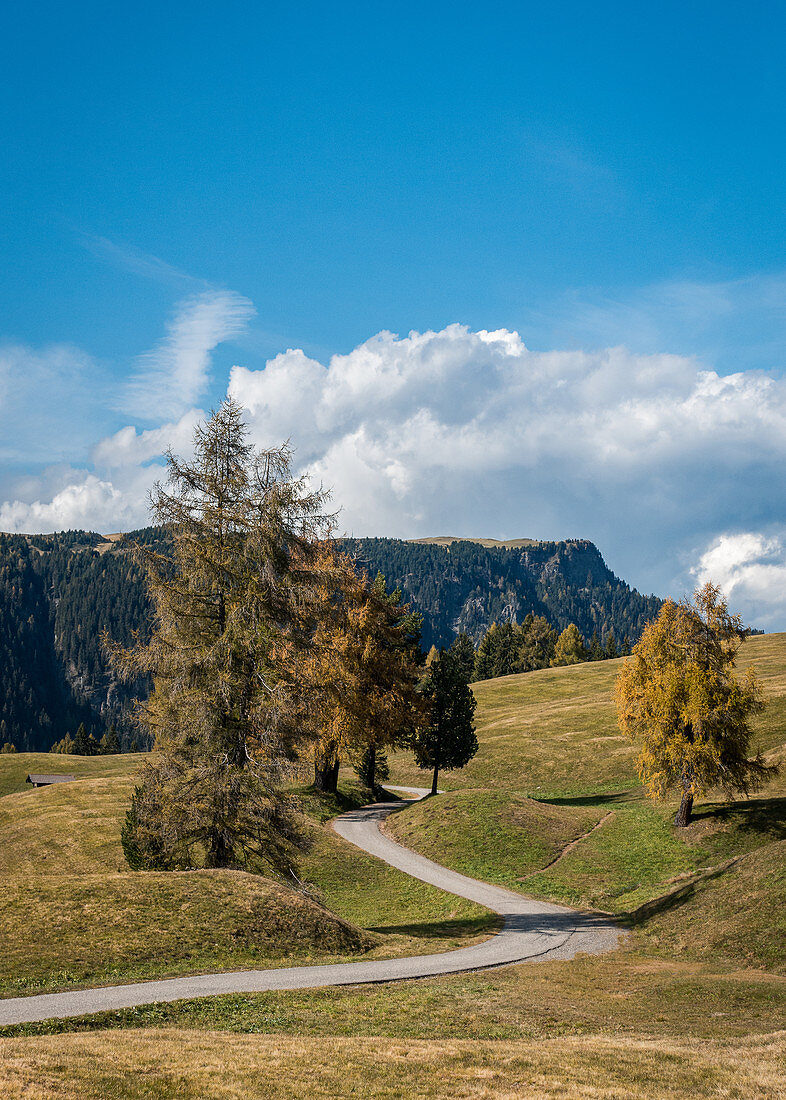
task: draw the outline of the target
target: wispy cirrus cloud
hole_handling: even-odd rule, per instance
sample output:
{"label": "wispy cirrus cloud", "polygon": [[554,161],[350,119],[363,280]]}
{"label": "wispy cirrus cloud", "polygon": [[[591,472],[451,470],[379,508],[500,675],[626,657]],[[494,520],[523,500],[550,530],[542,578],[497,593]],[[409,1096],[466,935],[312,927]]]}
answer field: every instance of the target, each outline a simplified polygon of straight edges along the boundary
{"label": "wispy cirrus cloud", "polygon": [[159,257],[130,245],[92,234],[80,234],[79,239],[83,247],[93,255],[114,267],[127,271],[153,281],[175,287],[189,287],[196,291],[211,289],[211,284],[168,263]]}
{"label": "wispy cirrus cloud", "polygon": [[120,408],[128,415],[155,421],[178,417],[195,404],[204,393],[208,382],[211,352],[220,344],[244,331],[255,312],[252,302],[236,292],[212,289],[189,297],[180,302],[172,319],[167,326],[167,335],[158,345],[137,359],[136,371],[123,390]]}
{"label": "wispy cirrus cloud", "polygon": [[581,288],[570,291],[528,315],[530,342],[547,346],[599,348],[621,344],[640,354],[672,353],[695,356],[723,373],[753,368],[765,368],[780,371],[786,366],[786,272],[779,271],[729,279],[672,279],[621,291],[610,288]]}
{"label": "wispy cirrus cloud", "polygon": [[37,347],[8,343],[0,346],[0,461],[7,463],[58,462],[70,458],[77,450],[84,450],[91,444],[95,429],[92,425],[96,412],[107,401],[109,388],[99,365],[84,351],[71,345],[59,344]]}
{"label": "wispy cirrus cloud", "polygon": [[[148,488],[161,472],[161,456],[169,444],[182,453],[189,450],[195,425],[204,414],[195,404],[208,383],[212,352],[219,344],[243,331],[254,313],[252,302],[235,292],[211,288],[188,296],[177,304],[163,340],[136,361],[136,375],[118,387],[114,364],[99,362],[81,349],[64,345],[35,348],[23,345],[0,345],[0,463],[0,501],[0,529],[19,531],[52,530],[61,527],[139,526],[146,521]],[[155,426],[139,428],[133,422],[117,429],[118,413]]]}

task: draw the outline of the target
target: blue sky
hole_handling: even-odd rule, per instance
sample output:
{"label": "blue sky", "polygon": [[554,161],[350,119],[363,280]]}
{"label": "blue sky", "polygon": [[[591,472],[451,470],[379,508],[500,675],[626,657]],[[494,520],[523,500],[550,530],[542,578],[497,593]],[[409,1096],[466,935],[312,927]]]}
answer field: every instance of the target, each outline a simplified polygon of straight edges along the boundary
{"label": "blue sky", "polygon": [[[678,592],[712,567],[749,615],[786,627],[776,589],[785,569],[780,445],[786,297],[783,7],[775,4],[623,4],[285,4],[44,5],[8,13],[0,47],[0,190],[5,216],[0,227],[0,526],[26,530],[66,525],[123,527],[144,519],[144,491],[167,440],[185,448],[195,419],[232,386],[248,404],[260,443],[291,432],[302,462],[329,481],[352,531],[406,536],[439,533],[594,537],[612,566],[641,588]],[[450,452],[451,431],[477,457],[470,472]],[[716,392],[701,381],[706,373],[743,380]],[[627,443],[612,462],[606,432]],[[489,465],[483,461],[501,437],[508,448]],[[473,333],[518,333],[520,345]],[[401,334],[398,342],[373,341],[380,331]],[[407,341],[412,332],[437,334],[430,342]]]}

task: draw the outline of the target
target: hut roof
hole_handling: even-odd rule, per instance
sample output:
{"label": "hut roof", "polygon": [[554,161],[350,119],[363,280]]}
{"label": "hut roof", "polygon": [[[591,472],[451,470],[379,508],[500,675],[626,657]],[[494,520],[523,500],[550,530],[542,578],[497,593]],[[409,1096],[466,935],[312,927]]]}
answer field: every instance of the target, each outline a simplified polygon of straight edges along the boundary
{"label": "hut roof", "polygon": [[37,774],[31,773],[26,778],[26,782],[35,786],[48,785],[65,782],[69,782],[75,780],[76,776],[72,774]]}

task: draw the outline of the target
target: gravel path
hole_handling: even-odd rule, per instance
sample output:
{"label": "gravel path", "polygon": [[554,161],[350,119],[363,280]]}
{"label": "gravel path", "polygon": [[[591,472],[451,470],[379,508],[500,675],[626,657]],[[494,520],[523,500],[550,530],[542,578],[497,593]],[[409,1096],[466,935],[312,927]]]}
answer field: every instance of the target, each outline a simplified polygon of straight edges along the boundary
{"label": "gravel path", "polygon": [[[492,938],[472,946],[438,954],[386,960],[372,960],[328,965],[219,973],[0,1000],[0,1026],[120,1009],[139,1005],[215,995],[371,983],[420,978],[541,959],[571,959],[577,952],[599,953],[611,950],[617,945],[620,929],[602,918],[536,900],[457,874],[403,847],[379,832],[380,821],[402,805],[398,802],[372,805],[343,815],[332,822],[336,832],[346,840],[413,877],[480,904],[504,917],[504,928]],[[414,794],[424,794],[421,789],[399,788]]]}

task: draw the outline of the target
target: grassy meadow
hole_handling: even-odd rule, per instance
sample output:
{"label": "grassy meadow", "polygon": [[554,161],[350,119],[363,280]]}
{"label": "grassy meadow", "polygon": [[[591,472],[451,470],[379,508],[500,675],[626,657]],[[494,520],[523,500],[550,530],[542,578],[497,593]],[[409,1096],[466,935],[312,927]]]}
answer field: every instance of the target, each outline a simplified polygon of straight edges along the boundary
{"label": "grassy meadow", "polygon": [[[441,777],[445,795],[403,808],[387,822],[388,833],[438,861],[522,892],[616,915],[629,932],[618,952],[392,985],[219,997],[5,1029],[0,1036],[0,1094],[14,1097],[344,1097],[557,1097],[611,1100],[673,1097],[786,1098],[786,773],[749,799],[726,803],[715,793],[697,804],[694,824],[678,833],[671,824],[675,806],[645,800],[635,775],[635,750],[616,729],[612,690],[619,661],[519,675],[475,685],[480,751],[467,769]],[[467,942],[493,927],[487,913],[403,877],[340,841],[323,823],[363,795],[346,783],[340,799],[303,798],[315,841],[301,873],[312,886],[309,899],[328,923],[296,943],[299,914],[277,934],[264,924],[280,885],[237,873],[193,872],[169,878],[169,895],[145,884],[160,876],[124,872],[117,834],[139,760],[127,757],[83,760],[43,756],[29,763],[0,756],[0,827],[9,843],[0,850],[0,883],[12,898],[31,890],[29,917],[39,923],[26,933],[24,914],[0,915],[3,942],[20,940],[0,977],[4,993],[67,985],[102,973],[98,960],[62,977],[57,956],[73,961],[81,937],[132,944],[125,962],[105,964],[102,981],[127,972],[133,952],[169,974],[200,966],[194,943],[172,946],[163,934],[175,913],[185,941],[212,942],[209,966],[254,964],[280,965],[317,956],[330,927],[335,957],[435,949]],[[750,638],[742,652],[759,669],[770,703],[757,722],[756,741],[772,761],[783,759],[786,742],[786,634]],[[77,770],[86,778],[61,788],[20,793],[20,765],[28,770]],[[67,946],[40,964],[30,963],[59,909],[54,878],[69,885],[60,893],[58,939]],[[423,786],[425,777],[403,753],[391,758],[391,781]],[[148,891],[135,911],[123,890]],[[145,911],[152,915],[149,946],[141,933]],[[68,931],[70,903],[81,921]],[[236,942],[241,922],[247,942]]]}
{"label": "grassy meadow", "polygon": [[[0,775],[12,793],[0,797],[0,888],[3,898],[0,916],[0,996],[207,971],[334,961],[361,956],[372,958],[424,953],[462,946],[490,934],[499,924],[496,917],[478,906],[419,883],[351,847],[324,825],[335,813],[368,800],[368,793],[348,783],[340,799],[304,796],[304,826],[312,841],[298,871],[310,887],[307,895],[273,880],[236,871],[132,872],[127,868],[120,843],[120,829],[143,757],[132,756],[82,758],[42,754],[0,755]],[[23,781],[28,772],[63,771],[85,776],[74,782],[33,789]]]}
{"label": "grassy meadow", "polygon": [[[616,729],[612,691],[619,660],[502,678],[477,684],[479,753],[465,770],[443,776],[444,795],[410,806],[391,818],[385,827],[390,836],[459,871],[543,898],[616,915],[633,931],[633,941],[645,950],[660,949],[729,965],[760,965],[784,974],[786,967],[786,768],[751,798],[718,802],[718,792],[696,803],[694,822],[684,831],[672,828],[676,803],[647,800],[635,776],[635,749]],[[753,661],[762,680],[769,706],[756,722],[754,745],[775,762],[782,760],[786,735],[786,634],[751,637],[742,648],[742,667]],[[395,773],[412,778],[406,763]],[[567,688],[574,680],[578,689],[573,697]]]}
{"label": "grassy meadow", "polygon": [[[625,791],[636,785],[635,748],[618,729],[613,695],[614,683],[623,659],[541,670],[472,684],[478,704],[476,718],[480,750],[464,770],[440,774],[440,789],[451,790],[485,788],[526,793],[535,798],[578,796]],[[776,759],[786,751],[786,635],[775,634],[749,637],[741,649],[739,667],[745,669],[752,662],[760,674],[769,702],[766,712],[756,719],[755,745]],[[393,757],[390,781],[423,786],[428,778],[406,753]]]}

